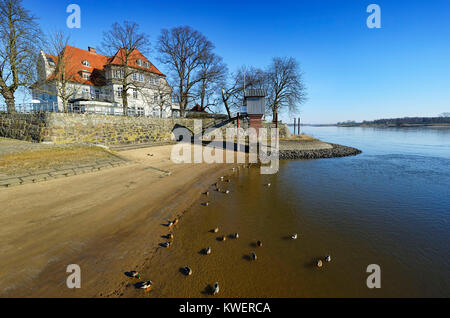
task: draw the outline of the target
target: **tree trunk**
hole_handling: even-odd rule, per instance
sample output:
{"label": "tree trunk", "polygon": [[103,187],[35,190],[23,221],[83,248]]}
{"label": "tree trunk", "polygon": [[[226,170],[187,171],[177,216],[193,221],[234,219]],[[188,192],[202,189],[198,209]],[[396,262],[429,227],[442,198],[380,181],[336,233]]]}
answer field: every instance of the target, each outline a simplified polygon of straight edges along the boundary
{"label": "tree trunk", "polygon": [[223,89],[222,91],[222,100],[224,104],[226,110],[229,118],[231,121],[231,113],[228,105],[227,98],[225,98],[225,95]]}
{"label": "tree trunk", "polygon": [[128,106],[127,93],[125,89],[125,87],[123,87],[122,94],[123,111],[123,115],[126,116],[128,116]]}
{"label": "tree trunk", "polygon": [[11,94],[7,93],[9,94],[5,94],[4,98],[7,106],[7,112],[10,113],[14,113],[16,112],[15,107],[15,101],[14,96],[7,96]]}
{"label": "tree trunk", "polygon": [[276,123],[277,119],[277,109],[275,106],[273,109],[273,118],[272,122],[275,123]]}

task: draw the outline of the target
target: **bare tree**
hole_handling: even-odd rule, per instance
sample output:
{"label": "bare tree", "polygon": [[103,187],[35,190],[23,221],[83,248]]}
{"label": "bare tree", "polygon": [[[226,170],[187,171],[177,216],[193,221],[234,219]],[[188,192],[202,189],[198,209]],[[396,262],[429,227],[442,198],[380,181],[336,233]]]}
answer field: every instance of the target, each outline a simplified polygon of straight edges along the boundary
{"label": "bare tree", "polygon": [[244,89],[247,88],[264,89],[265,82],[266,76],[264,71],[260,69],[253,67],[248,68],[246,67],[242,67],[232,74],[228,76],[228,80],[224,82],[221,91],[221,96],[223,104],[227,112],[229,118],[231,119],[231,110],[239,110],[242,105]]}
{"label": "bare tree", "polygon": [[8,112],[15,112],[15,99],[14,94],[19,87],[28,87],[33,83],[35,74],[35,65],[39,51],[38,49],[41,37],[41,32],[37,22],[37,18],[22,6],[22,0],[0,0],[0,93],[4,98],[7,105]]}
{"label": "bare tree", "polygon": [[159,61],[167,66],[174,75],[174,80],[177,84],[175,86],[180,103],[180,112],[183,117],[190,98],[192,98],[191,90],[195,84],[199,83],[203,78],[200,71],[202,63],[214,48],[213,44],[202,34],[188,26],[181,27],[175,27],[170,30],[163,29],[158,41],[158,50],[160,54]]}
{"label": "bare tree", "polygon": [[292,57],[286,58],[274,57],[266,72],[267,78],[267,88],[268,92],[267,103],[268,109],[272,110],[273,120],[275,122],[279,111],[286,109],[290,112],[295,113],[298,109],[299,105],[305,101],[306,97],[306,92],[299,66],[296,60]]}
{"label": "bare tree", "polygon": [[[38,91],[57,96],[62,102],[64,112],[68,112],[69,101],[75,97],[79,91],[81,86],[76,84],[76,77],[78,74],[78,70],[74,61],[74,57],[71,51],[67,49],[70,36],[61,31],[57,31],[49,35],[47,51],[52,58],[54,65],[52,71],[52,73],[48,78],[45,69],[38,69],[38,73],[40,73],[39,79],[34,86]],[[42,62],[39,67],[45,67]]]}
{"label": "bare tree", "polygon": [[216,107],[220,99],[217,95],[220,88],[223,84],[226,78],[227,74],[227,69],[226,65],[222,62],[222,58],[211,52],[203,58],[200,64],[200,78],[201,78],[196,90],[196,98],[198,102],[202,109],[210,109],[210,110],[214,107]]}
{"label": "bare tree", "polygon": [[122,87],[122,94],[123,114],[128,115],[128,101],[129,91],[142,88],[144,85],[135,80],[131,79],[133,75],[139,73],[139,69],[138,69],[132,65],[132,61],[136,59],[137,51],[144,53],[148,51],[150,43],[147,34],[139,32],[139,25],[133,22],[124,21],[123,26],[118,23],[114,23],[109,31],[103,33],[102,49],[107,55],[114,56],[114,58],[118,60],[119,76],[119,80]]}

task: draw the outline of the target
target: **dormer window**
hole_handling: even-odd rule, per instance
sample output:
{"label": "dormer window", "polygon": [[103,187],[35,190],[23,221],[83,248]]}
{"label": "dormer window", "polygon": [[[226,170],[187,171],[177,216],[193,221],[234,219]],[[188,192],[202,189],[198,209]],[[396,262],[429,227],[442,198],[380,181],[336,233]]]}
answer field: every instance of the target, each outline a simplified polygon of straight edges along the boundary
{"label": "dormer window", "polygon": [[49,64],[49,65],[54,66],[55,66],[55,63],[52,58],[48,57],[47,60]]}
{"label": "dormer window", "polygon": [[85,60],[83,60],[82,63],[82,65],[89,67],[90,67],[90,65],[89,61]]}
{"label": "dormer window", "polygon": [[144,65],[146,68],[150,68],[150,66],[149,62],[145,61],[144,64]]}
{"label": "dormer window", "polygon": [[137,64],[138,66],[142,66],[143,65],[143,61],[139,59],[137,59]]}
{"label": "dormer window", "polygon": [[86,80],[89,80],[91,75],[91,73],[86,71],[82,71],[82,78]]}

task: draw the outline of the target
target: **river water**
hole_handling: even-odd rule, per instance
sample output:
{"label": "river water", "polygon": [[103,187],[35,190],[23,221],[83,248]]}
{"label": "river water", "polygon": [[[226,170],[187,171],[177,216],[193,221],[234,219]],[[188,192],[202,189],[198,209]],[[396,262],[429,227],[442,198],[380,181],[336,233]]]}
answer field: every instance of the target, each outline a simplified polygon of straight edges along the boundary
{"label": "river water", "polygon": [[[204,198],[184,214],[176,231],[173,247],[169,249],[160,248],[144,269],[154,282],[154,289],[146,296],[165,297],[210,297],[208,288],[216,282],[220,284],[220,297],[450,297],[450,128],[363,128],[305,127],[303,132],[322,140],[360,148],[364,153],[354,157],[312,160],[282,161],[277,175],[261,175],[258,168],[242,169],[232,174],[229,183],[221,182],[221,188],[231,191],[227,194],[211,191],[209,199]],[[381,272],[381,289],[369,289],[365,282],[369,275],[366,271],[369,264],[379,264]],[[333,260],[318,269],[316,260],[330,254]],[[227,235],[239,232],[239,239],[217,240],[220,235]],[[188,264],[194,273],[186,277],[179,270]],[[202,255],[201,250],[209,246],[213,249],[211,255]],[[249,257],[252,250],[259,258],[252,262]],[[291,233],[298,233],[298,240],[289,239]],[[264,242],[262,248],[255,245],[257,240]],[[217,225],[219,233],[208,232]],[[210,202],[209,206],[200,205],[206,200]]]}

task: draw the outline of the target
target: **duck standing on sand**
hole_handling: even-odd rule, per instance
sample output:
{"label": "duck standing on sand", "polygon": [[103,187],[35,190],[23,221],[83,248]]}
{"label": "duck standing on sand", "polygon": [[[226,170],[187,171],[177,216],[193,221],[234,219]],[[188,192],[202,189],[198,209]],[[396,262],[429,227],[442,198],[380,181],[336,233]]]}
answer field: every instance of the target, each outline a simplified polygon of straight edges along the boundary
{"label": "duck standing on sand", "polygon": [[296,240],[298,236],[296,233],[292,235],[291,238],[291,239]]}
{"label": "duck standing on sand", "polygon": [[129,273],[130,277],[138,279],[140,279],[140,274],[136,271],[132,270],[134,271],[130,271]]}
{"label": "duck standing on sand", "polygon": [[145,281],[147,282],[143,282],[140,286],[139,288],[142,289],[146,290],[146,291],[150,290],[152,285],[152,281]]}
{"label": "duck standing on sand", "polygon": [[179,219],[178,218],[175,218],[172,222],[175,227],[178,223],[179,221]]}
{"label": "duck standing on sand", "polygon": [[186,266],[183,268],[185,275],[189,276],[192,275],[192,269],[190,267]]}
{"label": "duck standing on sand", "polygon": [[211,247],[207,247],[205,251],[206,256],[207,255],[210,255],[211,253]]}
{"label": "duck standing on sand", "polygon": [[257,258],[256,254],[253,252],[251,252],[251,260],[255,261]]}
{"label": "duck standing on sand", "polygon": [[173,239],[174,237],[175,236],[171,233],[167,234],[166,238],[169,239]]}
{"label": "duck standing on sand", "polygon": [[213,289],[212,294],[215,295],[219,293],[219,284],[217,281],[214,285]]}
{"label": "duck standing on sand", "polygon": [[238,239],[239,238],[239,234],[236,232],[235,234],[234,232],[233,238]]}
{"label": "duck standing on sand", "polygon": [[219,229],[217,226],[215,229],[214,227],[213,231],[212,229],[213,233],[218,233]]}
{"label": "duck standing on sand", "polygon": [[204,195],[209,196],[209,191],[207,191],[203,193]]}
{"label": "duck standing on sand", "polygon": [[161,246],[165,248],[170,248],[171,247],[171,243],[169,242],[164,242],[166,243],[162,243]]}
{"label": "duck standing on sand", "polygon": [[263,245],[261,241],[258,240],[257,242],[257,246],[259,247],[263,247],[261,246]]}
{"label": "duck standing on sand", "polygon": [[228,190],[227,190],[223,193],[228,194],[231,192]]}
{"label": "duck standing on sand", "polygon": [[226,241],[226,236],[224,235],[221,237],[221,241]]}

